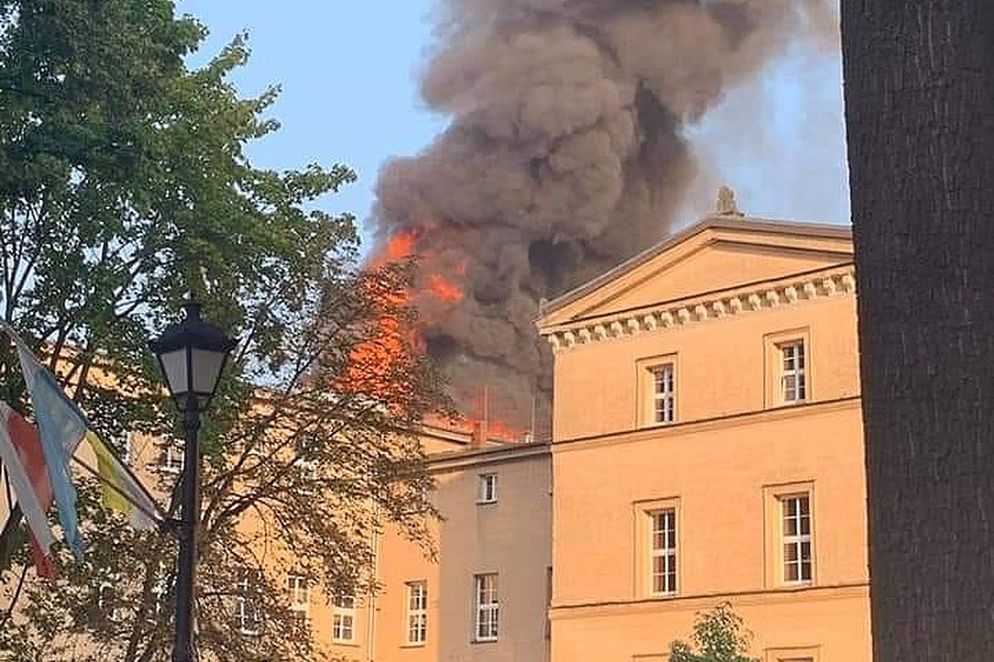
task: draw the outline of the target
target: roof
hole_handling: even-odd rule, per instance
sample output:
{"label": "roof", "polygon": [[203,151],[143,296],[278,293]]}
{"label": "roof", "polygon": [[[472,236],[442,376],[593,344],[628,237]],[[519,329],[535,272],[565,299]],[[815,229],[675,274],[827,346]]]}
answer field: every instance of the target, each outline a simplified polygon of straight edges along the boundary
{"label": "roof", "polygon": [[836,224],[776,220],[741,216],[736,214],[712,214],[629,259],[608,271],[552,300],[541,304],[537,318],[544,317],[591,293],[606,284],[612,282],[630,272],[677,245],[705,231],[715,229],[743,230],[809,237],[851,240],[852,232],[850,227]]}

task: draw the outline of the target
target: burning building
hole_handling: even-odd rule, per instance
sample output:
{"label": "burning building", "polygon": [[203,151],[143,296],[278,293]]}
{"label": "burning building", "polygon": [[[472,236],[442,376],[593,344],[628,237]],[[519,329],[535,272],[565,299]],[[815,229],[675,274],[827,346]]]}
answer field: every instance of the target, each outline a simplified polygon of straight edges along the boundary
{"label": "burning building", "polygon": [[421,92],[429,108],[452,117],[448,128],[421,154],[388,162],[378,180],[375,219],[381,253],[416,255],[419,261],[418,285],[413,296],[423,316],[423,344],[450,379],[454,398],[466,410],[476,409],[483,386],[489,387],[491,419],[546,430],[551,394],[551,357],[534,328],[542,299],[555,297],[658,242],[670,229],[698,170],[682,129],[703,116],[731,86],[743,81],[799,36],[832,33],[836,25],[833,8],[824,0],[445,0],[438,15],[438,41],[422,75]]}

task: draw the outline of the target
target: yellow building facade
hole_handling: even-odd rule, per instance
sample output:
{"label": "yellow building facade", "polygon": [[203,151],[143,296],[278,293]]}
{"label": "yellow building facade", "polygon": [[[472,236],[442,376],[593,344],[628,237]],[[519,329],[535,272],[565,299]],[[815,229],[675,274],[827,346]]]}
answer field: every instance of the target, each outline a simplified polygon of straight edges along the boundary
{"label": "yellow building facade", "polygon": [[755,634],[753,654],[767,662],[863,662],[870,659],[864,465],[858,375],[854,276],[850,232],[840,227],[758,221],[728,213],[709,218],[545,307],[539,325],[555,350],[553,550],[554,594],[551,610],[553,660],[666,660],[669,642],[689,635],[695,613],[727,600]]}
{"label": "yellow building facade", "polygon": [[433,498],[443,517],[436,530],[438,560],[428,561],[418,549],[388,530],[379,541],[376,573],[383,590],[356,610],[356,643],[332,649],[359,661],[666,661],[671,641],[689,638],[695,614],[728,600],[754,636],[750,653],[764,662],[869,662],[870,646],[864,474],[851,235],[845,227],[752,220],[733,212],[711,216],[599,278],[544,306],[537,324],[556,355],[553,443],[473,444],[467,434],[428,430],[424,441],[438,486]]}

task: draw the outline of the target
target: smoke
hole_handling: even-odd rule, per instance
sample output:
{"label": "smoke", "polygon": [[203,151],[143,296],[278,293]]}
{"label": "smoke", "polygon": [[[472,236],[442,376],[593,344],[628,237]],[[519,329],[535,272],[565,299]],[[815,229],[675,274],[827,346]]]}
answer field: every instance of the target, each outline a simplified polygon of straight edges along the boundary
{"label": "smoke", "polygon": [[[374,215],[381,240],[402,235],[412,240],[421,259],[421,286],[415,296],[424,317],[426,346],[449,376],[456,401],[470,409],[485,385],[493,395],[489,410],[506,422],[527,426],[534,416],[547,422],[551,387],[551,356],[536,334],[534,322],[540,299],[556,296],[665,238],[698,171],[682,130],[721,100],[725,91],[751,76],[795,38],[832,40],[838,22],[825,0],[445,0],[438,21],[438,42],[420,81],[422,96],[431,108],[452,117],[450,125],[421,155],[390,161],[381,172]],[[458,297],[433,295],[440,281],[462,293]]]}

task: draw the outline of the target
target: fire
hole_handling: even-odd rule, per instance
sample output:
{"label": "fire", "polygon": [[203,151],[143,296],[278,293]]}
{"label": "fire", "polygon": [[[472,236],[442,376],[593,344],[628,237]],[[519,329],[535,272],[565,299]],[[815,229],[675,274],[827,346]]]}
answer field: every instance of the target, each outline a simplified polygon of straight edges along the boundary
{"label": "fire", "polygon": [[428,276],[426,284],[427,286],[427,292],[440,301],[451,303],[457,303],[462,300],[463,296],[462,291],[440,274],[435,273]]}
{"label": "fire", "polygon": [[[459,283],[467,273],[468,262],[464,257],[457,260],[447,259],[421,244],[421,238],[434,227],[426,225],[400,231],[391,236],[368,261],[368,296],[374,303],[365,331],[365,338],[352,349],[347,377],[352,388],[390,400],[402,397],[410,363],[426,351],[425,334],[447,310],[460,303],[465,297]],[[441,421],[435,417],[428,423],[447,428],[472,433],[475,426],[484,425],[489,439],[507,442],[520,442],[525,436],[526,431],[491,419],[485,401],[479,411],[461,419]],[[406,287],[388,287],[376,276],[377,272],[409,259],[415,259],[413,284]],[[417,323],[400,311],[410,305],[419,306]]]}
{"label": "fire", "polygon": [[412,230],[396,234],[389,239],[385,247],[383,255],[385,262],[396,262],[410,257],[413,253],[416,238]]}

